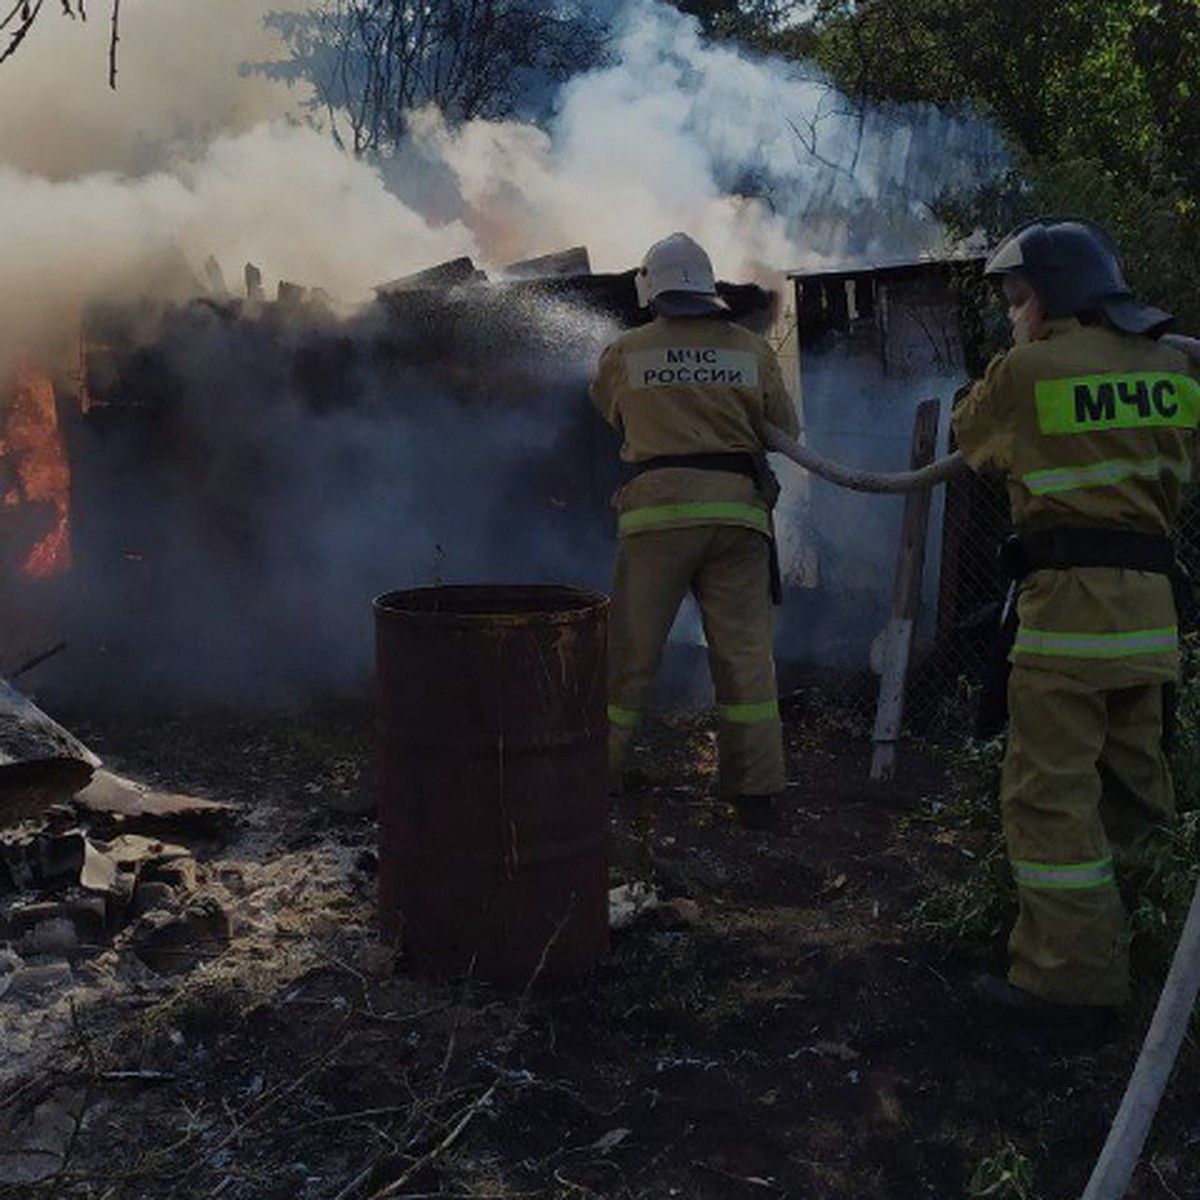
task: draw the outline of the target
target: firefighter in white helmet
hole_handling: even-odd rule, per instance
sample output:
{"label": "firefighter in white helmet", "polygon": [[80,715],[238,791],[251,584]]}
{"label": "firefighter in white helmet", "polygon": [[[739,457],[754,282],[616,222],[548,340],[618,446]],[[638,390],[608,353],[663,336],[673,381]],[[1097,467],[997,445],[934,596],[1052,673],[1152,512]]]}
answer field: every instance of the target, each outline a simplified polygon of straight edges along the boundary
{"label": "firefighter in white helmet", "polygon": [[771,512],[777,489],[766,465],[762,434],[764,420],[796,436],[799,424],[772,348],[760,336],[732,322],[726,305],[717,295],[712,265],[704,249],[684,233],[675,233],[650,248],[636,277],[640,304],[653,309],[655,320],[616,339],[603,353],[590,393],[603,416],[623,437],[621,456],[636,474],[617,494],[619,542],[613,587],[609,656],[609,765],[614,791],[619,791],[630,745],[647,706],[667,635],[685,595],[694,594],[702,615],[719,716],[719,788],[745,826],[772,831],[781,827],[776,801],[784,786],[783,746],[773,658],[773,596],[779,591]]}
{"label": "firefighter in white helmet", "polygon": [[996,250],[985,269],[1005,290],[1016,345],[996,359],[954,412],[954,427],[969,465],[1005,475],[1017,537],[1008,556],[1017,589],[1008,696],[1009,732],[1000,788],[1007,849],[1017,885],[1020,912],[1010,938],[1008,980],[985,977],[976,982],[980,997],[1022,1018],[1078,1027],[1125,1002],[1129,992],[1128,927],[1114,873],[1112,848],[1174,814],[1172,783],[1163,747],[1164,699],[1179,673],[1177,626],[1190,592],[1177,568],[1170,536],[1194,468],[1200,393],[1197,371],[1179,351],[1156,340],[1170,318],[1133,298],[1106,232],[1082,220],[1046,218],[1016,229]]}

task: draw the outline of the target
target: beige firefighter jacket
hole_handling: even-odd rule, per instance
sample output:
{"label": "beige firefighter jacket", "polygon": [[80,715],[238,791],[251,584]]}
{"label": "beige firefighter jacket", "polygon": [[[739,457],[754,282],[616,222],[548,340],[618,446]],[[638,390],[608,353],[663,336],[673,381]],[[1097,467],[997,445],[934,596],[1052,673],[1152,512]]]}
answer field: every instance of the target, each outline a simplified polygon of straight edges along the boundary
{"label": "beige firefighter jacket", "polygon": [[[1019,533],[1055,528],[1110,528],[1162,535],[1171,531],[1180,509],[1183,490],[1192,478],[1197,421],[1200,417],[1200,377],[1184,355],[1157,342],[1069,319],[1052,320],[1041,338],[999,355],[955,409],[953,423],[960,447],[973,469],[998,471],[1006,477],[1014,524]],[[1170,581],[1160,574],[1105,567],[1033,572],[1017,594],[1020,626],[1011,661],[1052,670],[1104,688],[1174,679],[1178,673],[1177,620]]]}
{"label": "beige firefighter jacket", "polygon": [[[764,419],[796,437],[798,420],[773,350],[762,337],[727,320],[716,318],[661,318],[622,335],[604,350],[590,393],[602,416],[623,435],[622,458],[635,464],[661,455],[762,451]],[[728,472],[669,466],[644,473],[617,492],[618,528],[622,536],[647,530],[717,524],[748,527],[769,535],[771,528],[769,508],[752,479]]]}

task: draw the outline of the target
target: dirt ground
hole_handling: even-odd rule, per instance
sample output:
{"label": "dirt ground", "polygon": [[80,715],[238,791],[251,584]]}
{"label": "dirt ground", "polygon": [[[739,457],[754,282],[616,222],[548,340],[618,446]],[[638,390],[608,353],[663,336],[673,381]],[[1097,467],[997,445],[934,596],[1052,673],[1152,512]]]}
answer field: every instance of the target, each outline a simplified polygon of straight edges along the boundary
{"label": "dirt ground", "polygon": [[[66,1122],[63,1159],[49,1179],[0,1187],[2,1198],[325,1200],[394,1196],[501,1198],[916,1200],[990,1196],[1067,1200],[1081,1194],[1135,1058],[1147,1013],[1132,1013],[1115,1040],[1099,1048],[1061,1046],[1000,1025],[971,1005],[965,983],[986,962],[934,948],[907,921],[928,888],[963,871],[969,848],[936,835],[924,812],[946,786],[943,759],[912,744],[902,748],[898,782],[886,787],[867,782],[870,747],[858,729],[830,720],[799,697],[786,709],[791,781],[784,803],[792,832],[777,837],[737,829],[713,795],[714,739],[703,717],[667,718],[651,727],[640,761],[650,780],[611,811],[613,885],[651,870],[663,905],[613,935],[611,955],[582,978],[504,991],[480,982],[422,979],[378,941],[374,911],[376,878],[372,714],[364,702],[263,719],[228,713],[56,714],[117,770],[153,785],[239,804],[244,820],[227,838],[195,844],[199,882],[230,914],[231,941],[190,971],[165,977],[125,969],[113,950],[73,967],[76,978],[108,981],[40,1037],[37,1066],[1,1077],[0,1120],[11,1156],[19,1129]],[[1129,1196],[1142,1200],[1200,1197],[1200,1075],[1195,1047],[1187,1047]]]}

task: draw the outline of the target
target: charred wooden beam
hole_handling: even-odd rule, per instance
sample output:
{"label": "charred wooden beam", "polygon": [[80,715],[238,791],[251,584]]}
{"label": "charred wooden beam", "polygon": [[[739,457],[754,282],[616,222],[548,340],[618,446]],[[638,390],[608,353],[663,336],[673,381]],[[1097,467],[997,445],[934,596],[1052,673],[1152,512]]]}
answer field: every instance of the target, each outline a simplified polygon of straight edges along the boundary
{"label": "charred wooden beam", "polygon": [[486,274],[477,269],[471,258],[463,256],[439,265],[375,286],[376,295],[385,296],[399,292],[442,290],[466,284],[486,281]]}
{"label": "charred wooden beam", "polygon": [[294,308],[301,306],[307,299],[309,290],[304,287],[287,281],[280,281],[277,286],[277,302],[282,305]]}
{"label": "charred wooden beam", "polygon": [[205,281],[211,293],[220,297],[225,297],[229,294],[225,279],[219,263],[215,257],[210,255],[203,265]]}
{"label": "charred wooden beam", "polygon": [[247,299],[253,301],[262,301],[264,297],[261,270],[253,264],[247,262],[244,269],[245,286]]}
{"label": "charred wooden beam", "polygon": [[578,246],[543,255],[513,263],[504,268],[504,274],[511,278],[538,278],[558,276],[571,277],[591,274],[590,256],[586,246]]}

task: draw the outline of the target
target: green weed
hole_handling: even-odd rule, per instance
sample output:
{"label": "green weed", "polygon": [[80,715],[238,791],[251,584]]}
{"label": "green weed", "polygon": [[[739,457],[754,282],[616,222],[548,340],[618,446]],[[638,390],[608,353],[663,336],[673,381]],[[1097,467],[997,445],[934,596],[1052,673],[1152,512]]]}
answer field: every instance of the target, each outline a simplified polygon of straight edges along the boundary
{"label": "green weed", "polygon": [[928,805],[919,818],[932,825],[935,839],[958,847],[971,860],[962,877],[936,885],[915,907],[911,921],[912,926],[942,944],[961,947],[963,943],[990,944],[1011,925],[1016,913],[1016,894],[1004,847],[999,808],[999,777],[1004,745],[1000,738],[983,743],[973,743],[949,753],[949,795]]}
{"label": "green weed", "polygon": [[962,879],[936,887],[916,905],[911,920],[912,926],[940,943],[961,948],[966,944],[990,945],[1011,926],[1016,914],[1015,888],[1002,845],[990,847],[985,856],[976,858]]}
{"label": "green weed", "polygon": [[972,1200],[1036,1200],[1033,1188],[1033,1168],[1027,1156],[1011,1142],[1006,1142],[995,1155],[983,1159],[975,1165],[967,1184],[967,1196]]}
{"label": "green weed", "polygon": [[1117,855],[1119,876],[1131,919],[1131,931],[1134,941],[1133,961],[1137,972],[1155,982],[1161,981],[1170,963],[1200,876],[1200,815],[1199,811],[1184,812],[1173,825],[1153,830],[1127,850]]}
{"label": "green weed", "polygon": [[1200,809],[1200,634],[1189,634],[1182,641],[1183,682],[1178,693],[1175,733],[1170,753],[1171,769],[1175,784],[1177,806],[1182,813]]}
{"label": "green weed", "polygon": [[[1172,825],[1151,831],[1133,845],[1116,851],[1118,875],[1128,910],[1136,976],[1151,990],[1159,985],[1168,968],[1200,874],[1200,641],[1194,634],[1184,642],[1184,680],[1178,696],[1178,724],[1170,757],[1180,815]],[[938,942],[962,948],[964,944],[988,945],[1010,927],[1016,911],[1016,892],[1006,860],[999,811],[999,779],[1004,746],[1001,738],[985,743],[972,743],[949,754],[949,795],[927,807],[920,818],[937,827],[936,838],[960,845],[974,857],[971,865],[960,878],[936,885],[914,910],[912,925]]]}

